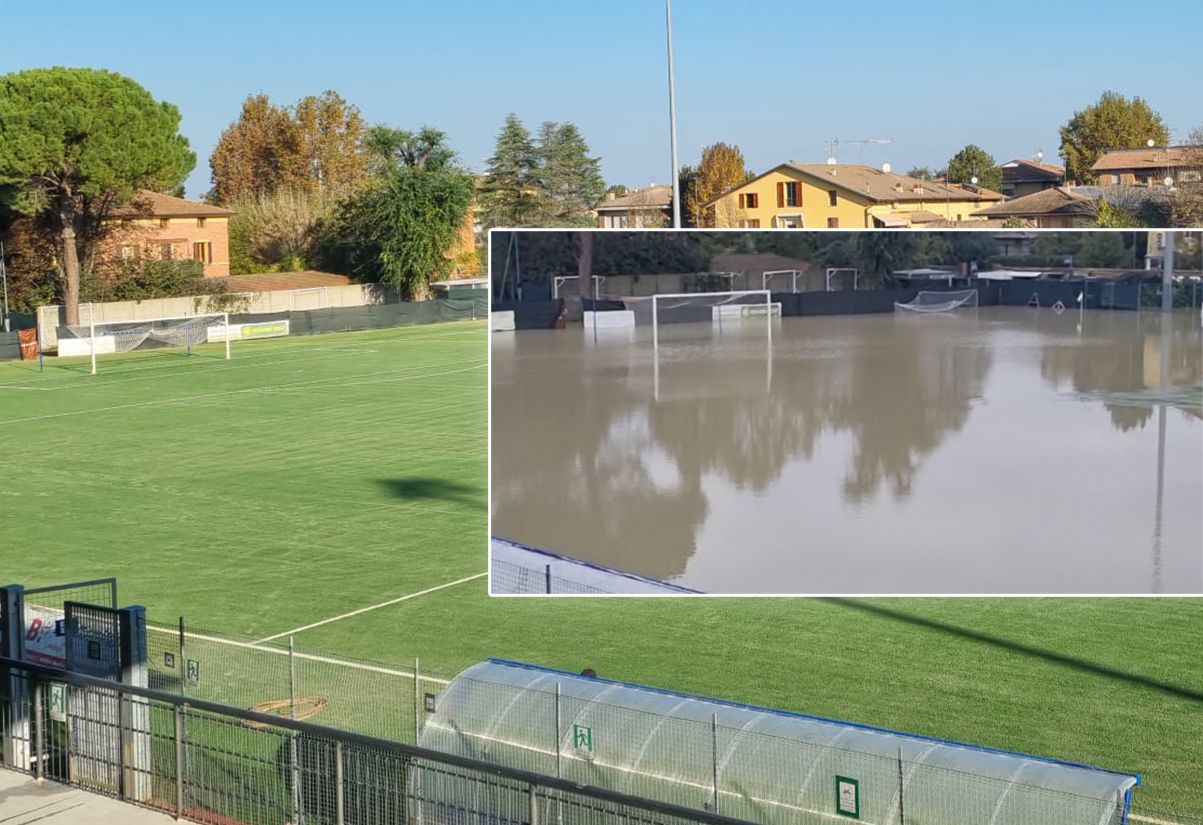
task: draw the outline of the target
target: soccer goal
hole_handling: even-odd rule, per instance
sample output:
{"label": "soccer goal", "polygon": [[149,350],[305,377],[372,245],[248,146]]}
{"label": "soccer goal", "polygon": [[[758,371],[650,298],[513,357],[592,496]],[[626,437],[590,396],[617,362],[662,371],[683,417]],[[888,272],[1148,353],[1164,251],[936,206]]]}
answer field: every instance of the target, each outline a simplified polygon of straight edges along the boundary
{"label": "soccer goal", "polygon": [[964,308],[978,308],[978,293],[976,289],[956,291],[920,291],[912,301],[905,303],[894,302],[895,311],[906,311],[920,313],[942,313]]}
{"label": "soccer goal", "polygon": [[189,316],[164,317],[131,321],[97,321],[90,306],[87,324],[66,326],[72,338],[59,337],[59,355],[90,355],[91,373],[96,375],[98,355],[124,353],[140,349],[183,348],[191,355],[193,345],[224,342],[224,358],[231,358],[231,333],[228,313],[208,313]]}

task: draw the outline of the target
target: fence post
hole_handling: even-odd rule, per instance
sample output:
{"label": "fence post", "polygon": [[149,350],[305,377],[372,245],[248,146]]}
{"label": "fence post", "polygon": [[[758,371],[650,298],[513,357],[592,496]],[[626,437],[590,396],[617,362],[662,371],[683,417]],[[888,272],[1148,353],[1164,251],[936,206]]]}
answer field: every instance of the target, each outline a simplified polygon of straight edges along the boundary
{"label": "fence post", "polygon": [[126,769],[127,762],[126,757],[126,748],[132,741],[126,726],[126,717],[124,705],[124,693],[118,688],[116,693],[119,757],[118,799],[125,800],[127,796]]}
{"label": "fence post", "polygon": [[899,825],[905,825],[904,794],[904,780],[902,754],[902,748],[898,747],[898,784],[899,782],[898,792]]}
{"label": "fence post", "polygon": [[176,761],[176,820],[182,820],[184,816],[184,749],[182,716],[183,710],[181,705],[175,705],[174,710],[174,738]]}
{"label": "fence post", "polygon": [[342,742],[335,740],[335,781],[336,785],[335,796],[335,825],[345,825],[345,810],[343,760],[343,749]]}
{"label": "fence post", "polygon": [[717,713],[712,713],[712,769],[713,791],[713,813],[719,813],[719,777],[718,754],[718,726]]}
{"label": "fence post", "polygon": [[529,805],[529,817],[530,825],[539,825],[538,806],[537,786],[533,784],[528,785]]}
{"label": "fence post", "polygon": [[[291,799],[293,814],[291,822],[301,822],[301,798],[299,758],[297,742],[298,733],[294,730],[290,730],[289,734],[291,789]],[[297,685],[295,662],[295,642],[294,637],[289,635],[288,659],[289,663],[290,718],[296,719]]]}
{"label": "fence post", "polygon": [[413,743],[417,743],[419,734],[421,727],[422,693],[420,685],[420,661],[418,657],[415,657],[413,671],[413,720],[414,724]]}
{"label": "fence post", "polygon": [[555,730],[555,774],[556,778],[561,778],[561,754],[562,750],[561,743],[561,702],[562,684],[558,680],[556,684],[554,718]]}
{"label": "fence post", "polygon": [[40,679],[36,679],[34,686],[34,717],[33,721],[34,733],[35,778],[40,782],[44,777],[43,707],[43,685]]}
{"label": "fence post", "polygon": [[545,565],[545,594],[552,594],[552,572],[551,564],[549,563]]}
{"label": "fence post", "polygon": [[179,686],[181,695],[185,694],[187,674],[187,661],[185,657],[186,651],[185,628],[184,617],[180,615],[178,626],[178,664],[180,677]]}

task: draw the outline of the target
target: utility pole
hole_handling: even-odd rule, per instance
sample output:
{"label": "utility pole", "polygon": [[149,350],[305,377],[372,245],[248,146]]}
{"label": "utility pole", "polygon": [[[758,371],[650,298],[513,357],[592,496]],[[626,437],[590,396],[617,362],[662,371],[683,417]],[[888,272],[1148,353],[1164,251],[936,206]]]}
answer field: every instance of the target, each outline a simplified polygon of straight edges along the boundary
{"label": "utility pole", "polygon": [[666,0],[666,16],[669,106],[671,153],[671,168],[673,228],[681,228],[680,194],[675,105],[675,83],[673,55],[671,0]]}
{"label": "utility pole", "polygon": [[3,285],[3,306],[2,321],[2,328],[4,332],[10,332],[10,326],[6,270],[4,260],[4,248],[3,243],[0,243],[0,281]]}

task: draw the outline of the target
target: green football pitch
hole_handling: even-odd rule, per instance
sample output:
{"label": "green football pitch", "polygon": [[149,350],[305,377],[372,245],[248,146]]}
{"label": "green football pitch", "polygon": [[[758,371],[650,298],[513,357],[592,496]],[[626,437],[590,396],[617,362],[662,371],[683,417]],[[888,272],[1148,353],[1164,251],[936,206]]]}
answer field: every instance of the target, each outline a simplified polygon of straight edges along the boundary
{"label": "green football pitch", "polygon": [[227,363],[216,348],[201,348],[191,358],[169,351],[104,358],[95,377],[82,361],[55,363],[41,374],[26,364],[0,364],[1,578],[32,586],[115,574],[123,601],[145,604],[151,617],[256,638],[292,633],[303,648],[401,664],[420,656],[424,667],[449,675],[487,656],[507,657],[738,700],[1143,773],[1136,814],[1185,823],[1203,822],[1203,599],[919,599],[915,600],[707,599],[488,599],[485,588],[487,335],[483,323],[462,323],[245,343]]}

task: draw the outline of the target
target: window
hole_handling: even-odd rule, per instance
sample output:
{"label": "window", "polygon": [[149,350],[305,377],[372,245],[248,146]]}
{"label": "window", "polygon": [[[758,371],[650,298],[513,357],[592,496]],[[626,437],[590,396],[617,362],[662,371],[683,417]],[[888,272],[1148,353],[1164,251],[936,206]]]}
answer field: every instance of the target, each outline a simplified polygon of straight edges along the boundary
{"label": "window", "polygon": [[207,241],[199,241],[193,243],[193,252],[192,256],[194,260],[197,260],[205,264],[212,264],[211,244]]}
{"label": "window", "polygon": [[740,228],[752,229],[760,227],[760,219],[746,219],[740,221],[739,224]]}
{"label": "window", "polygon": [[196,217],[196,224],[197,228],[204,228],[207,220],[203,217]]}
{"label": "window", "polygon": [[758,193],[748,193],[744,196],[746,201],[746,208],[753,209],[758,208]]}
{"label": "window", "polygon": [[120,247],[120,258],[123,260],[133,260],[139,258],[139,250],[137,244],[122,244]]}
{"label": "window", "polygon": [[169,241],[159,243],[160,256],[162,260],[169,260],[173,259],[173,244]]}
{"label": "window", "polygon": [[791,207],[797,207],[802,205],[801,186],[800,182],[790,181],[790,182],[777,182],[777,205],[779,208],[788,206]]}
{"label": "window", "polygon": [[1203,174],[1198,170],[1184,170],[1178,173],[1178,180],[1180,183],[1191,182],[1200,182],[1203,178]]}
{"label": "window", "polygon": [[829,198],[829,206],[834,207],[838,206],[838,195],[836,190],[829,190],[828,194]]}
{"label": "window", "polygon": [[159,218],[159,227],[164,229],[169,227],[170,223],[170,218]]}
{"label": "window", "polygon": [[839,217],[832,217],[827,219],[827,228],[839,228]]}

